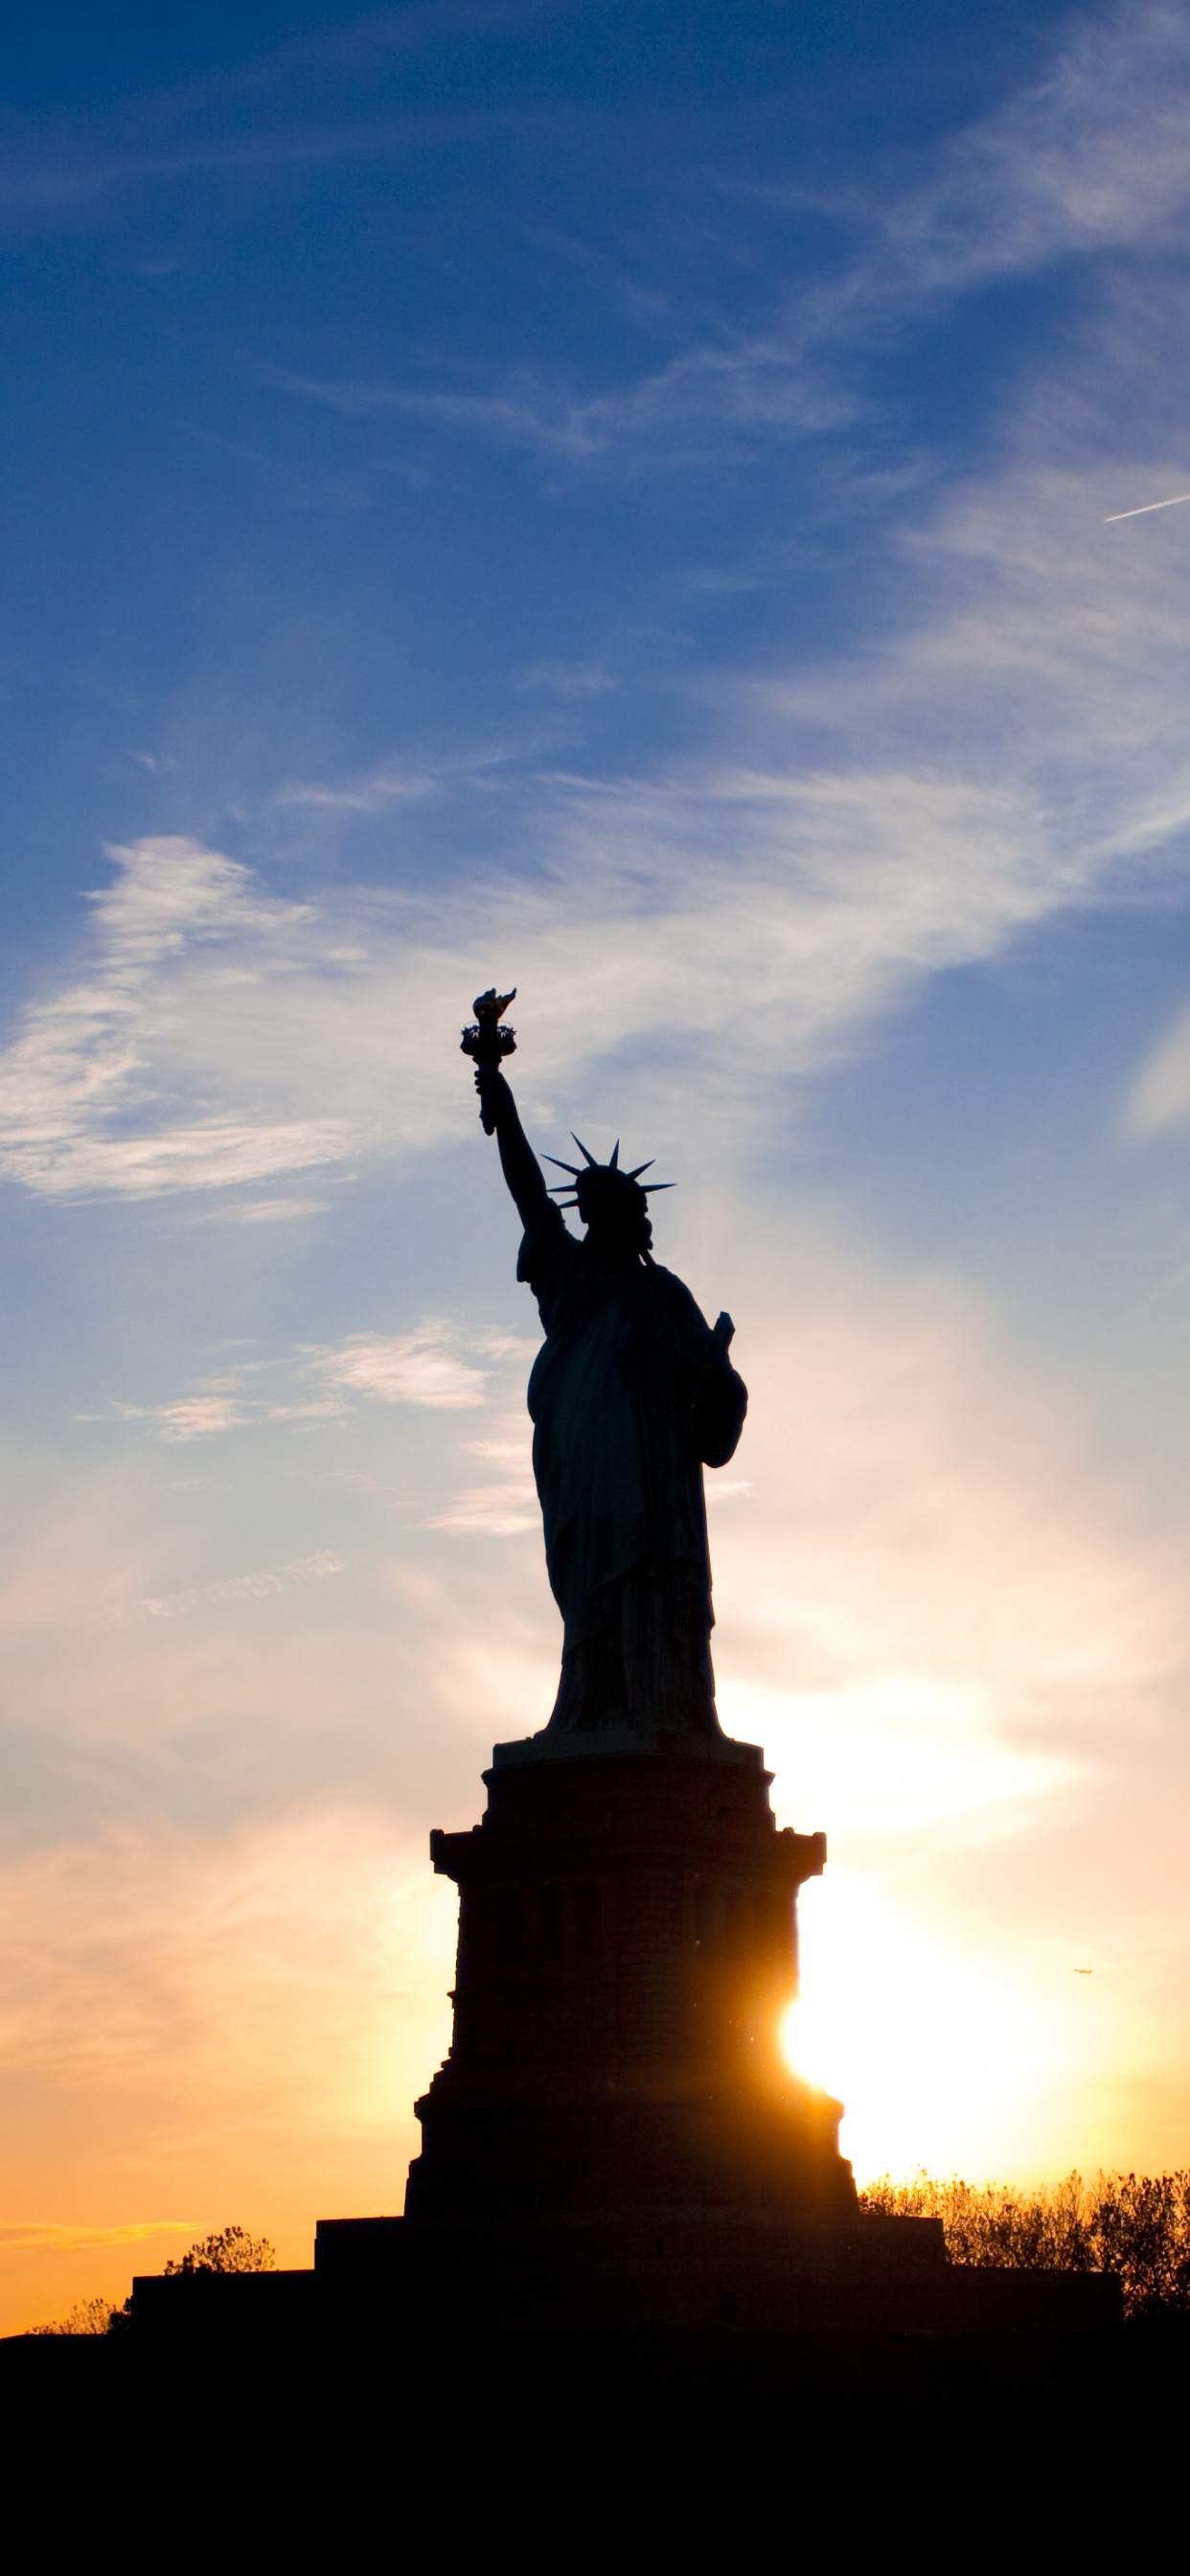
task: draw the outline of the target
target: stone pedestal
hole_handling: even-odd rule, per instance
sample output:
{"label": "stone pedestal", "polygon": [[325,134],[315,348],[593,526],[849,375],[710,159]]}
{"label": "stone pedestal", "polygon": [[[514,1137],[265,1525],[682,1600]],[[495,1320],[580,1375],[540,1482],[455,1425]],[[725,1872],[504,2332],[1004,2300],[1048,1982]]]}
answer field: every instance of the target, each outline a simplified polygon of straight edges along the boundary
{"label": "stone pedestal", "polygon": [[484,1821],[470,1832],[432,1836],[433,1866],[460,1886],[460,1921],[452,2051],[417,2109],[424,2145],[410,2172],[406,2208],[411,2227],[521,2220],[780,2213],[804,2227],[854,2221],[855,2185],[837,2146],[840,2105],[795,2079],[779,2051],[779,2021],[796,1988],[796,1890],[824,1867],[825,1838],[776,1831],[759,1748],[723,1743],[723,1757],[648,1754],[536,1759],[534,1745],[497,1748]]}

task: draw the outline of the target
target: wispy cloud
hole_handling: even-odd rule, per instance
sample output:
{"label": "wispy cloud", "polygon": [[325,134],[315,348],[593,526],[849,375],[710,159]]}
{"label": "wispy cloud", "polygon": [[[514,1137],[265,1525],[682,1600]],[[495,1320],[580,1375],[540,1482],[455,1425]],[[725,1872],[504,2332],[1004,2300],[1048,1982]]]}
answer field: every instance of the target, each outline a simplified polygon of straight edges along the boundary
{"label": "wispy cloud", "polygon": [[603,660],[579,663],[554,660],[536,663],[526,668],[518,677],[517,687],[527,692],[538,692],[563,699],[583,699],[616,689],[620,684],[615,674]]}
{"label": "wispy cloud", "polygon": [[[426,50],[498,37],[534,15],[534,0],[417,0],[411,7],[367,9],[346,25],[292,37],[232,69],[199,77],[147,97],[135,98],[104,115],[9,120],[8,153],[0,189],[0,219],[20,228],[57,226],[99,218],[133,192],[163,189],[216,171],[227,180],[389,154],[409,137],[411,117],[399,98],[386,104],[379,93],[385,76]],[[480,109],[461,110],[456,123],[473,124]]]}
{"label": "wispy cloud", "polygon": [[243,1224],[282,1223],[327,1213],[331,1203],[325,1200],[277,1195],[264,1200],[241,1202],[214,1211],[220,1218]]}
{"label": "wispy cloud", "polygon": [[[932,970],[998,951],[1020,928],[1100,891],[1126,855],[1158,846],[1190,811],[1190,781],[1176,725],[1176,651],[1188,651],[1190,630],[1170,567],[1163,633],[1150,585],[1138,580],[1134,609],[1109,565],[1079,570],[1084,619],[1066,622],[1055,598],[1026,673],[1012,656],[1031,592],[1043,590],[1047,555],[1017,563],[981,535],[987,562],[973,573],[963,542],[978,522],[934,533],[931,581],[946,553],[981,608],[954,612],[948,598],[886,664],[734,703],[740,731],[834,735],[837,758],[802,768],[704,764],[664,781],[554,782],[539,792],[533,830],[553,843],[549,880],[469,884],[439,903],[432,945],[419,902],[343,892],[310,909],[272,904],[247,871],[190,845],[144,844],[129,856],[133,899],[105,911],[90,975],[32,1004],[0,1061],[0,1171],[40,1195],[141,1197],[239,1187],[315,1166],[351,1165],[434,1147],[469,1130],[473,1108],[450,1035],[500,955],[510,958],[532,1025],[531,1082],[579,1096],[594,1067],[619,1047],[646,1048],[659,1028],[742,1095],[815,1071]],[[139,894],[180,864],[189,888],[206,861],[224,909],[174,914],[168,937],[142,938]],[[938,735],[963,724],[969,775],[938,765]],[[918,733],[922,765],[873,763],[872,754]],[[1051,492],[1020,497],[1040,543]],[[584,1011],[571,1007],[574,958],[582,953]],[[1056,791],[1055,751],[1066,760],[1065,803]],[[740,1046],[740,994],[749,995],[746,1047]],[[1060,495],[1068,520],[1078,499],[1073,482]],[[1105,619],[1089,611],[1098,584]]]}
{"label": "wispy cloud", "polygon": [[895,244],[949,283],[972,272],[1022,271],[1069,252],[1164,237],[1190,197],[1186,150],[1190,127],[1190,22],[1180,0],[1150,0],[1150,6],[1118,7],[1072,19],[1060,41],[1051,71],[947,145],[938,176],[889,228]]}
{"label": "wispy cloud", "polygon": [[[283,1122],[214,1115],[145,1133],[132,1124],[156,1089],[150,1068],[155,1046],[167,1047],[178,1016],[172,989],[180,966],[216,946],[242,951],[280,938],[305,918],[303,908],[272,901],[237,863],[183,838],[147,840],[113,854],[119,869],[114,885],[94,898],[96,935],[91,973],[26,1012],[21,1033],[0,1060],[0,1169],[49,1196],[104,1190],[129,1197],[264,1178],[275,1171],[342,1158],[343,1128],[315,1119]],[[243,1004],[254,976],[224,964],[221,974]]]}
{"label": "wispy cloud", "polygon": [[380,812],[391,803],[423,798],[440,791],[441,780],[431,772],[412,772],[385,765],[352,779],[339,782],[293,782],[274,790],[272,801],[278,807],[306,807],[319,810],[370,815]]}
{"label": "wispy cloud", "polygon": [[262,1422],[304,1422],[336,1416],[344,1410],[340,1404],[324,1400],[289,1402],[247,1395],[195,1393],[161,1405],[140,1405],[117,1400],[107,1413],[87,1413],[74,1417],[85,1422],[144,1421],[152,1426],[158,1438],[168,1444],[186,1444],[214,1437],[228,1430]]}
{"label": "wispy cloud", "polygon": [[1127,1120],[1133,1132],[1140,1137],[1151,1136],[1166,1128],[1190,1123],[1190,1009],[1182,1012],[1151,1054],[1133,1084],[1127,1105]]}
{"label": "wispy cloud", "polygon": [[535,1488],[531,1477],[463,1489],[444,1510],[430,1517],[429,1526],[457,1535],[509,1536],[531,1531],[540,1524]]}
{"label": "wispy cloud", "polygon": [[844,206],[849,231],[860,230],[860,248],[811,285],[779,292],[767,327],[743,333],[726,310],[714,334],[703,331],[661,364],[622,384],[583,394],[545,367],[521,367],[481,384],[386,383],[317,377],[276,366],[264,372],[276,388],[354,416],[424,423],[574,466],[611,456],[673,467],[742,444],[819,432],[852,416],[859,404],[855,363],[938,303],[1000,278],[1033,274],[1057,261],[1168,241],[1190,201],[1190,29],[1183,6],[1155,0],[1149,6],[1115,8],[1068,25],[1046,74],[944,144],[910,186],[882,194],[851,188]]}
{"label": "wispy cloud", "polygon": [[260,372],[279,392],[297,395],[348,416],[406,422],[479,437],[504,448],[534,454],[549,463],[581,464],[616,451],[639,451],[663,437],[669,467],[679,463],[684,449],[692,462],[705,454],[709,435],[721,452],[726,431],[747,437],[824,430],[848,418],[854,407],[853,397],[824,379],[822,368],[797,347],[794,333],[775,333],[761,340],[693,349],[649,376],[605,394],[578,398],[565,386],[550,384],[542,370],[518,370],[516,378],[491,389],[455,390],[310,377],[274,367]]}
{"label": "wispy cloud", "polygon": [[[245,1360],[172,1400],[157,1404],[116,1400],[106,1411],[81,1413],[74,1418],[87,1423],[146,1423],[158,1439],[172,1445],[209,1439],[233,1429],[281,1424],[299,1427],[343,1417],[352,1410],[349,1399],[450,1410],[484,1406],[492,1372],[532,1357],[537,1345],[514,1335],[469,1331],[441,1320],[430,1320],[404,1336],[358,1333],[332,1348],[304,1344],[289,1352]],[[486,1443],[468,1444],[485,1453]]]}
{"label": "wispy cloud", "polygon": [[484,1403],[486,1376],[448,1346],[457,1337],[448,1326],[430,1325],[413,1335],[386,1339],[372,1334],[353,1337],[336,1351],[315,1359],[315,1371],[333,1385],[386,1402],[457,1408]]}
{"label": "wispy cloud", "polygon": [[210,1584],[190,1587],[161,1596],[145,1596],[126,1606],[117,1605],[96,1614],[93,1625],[98,1629],[111,1631],[174,1618],[198,1610],[275,1597],[297,1586],[320,1581],[344,1571],[344,1561],[333,1551],[325,1550],[297,1560],[274,1571],[241,1575]]}
{"label": "wispy cloud", "polygon": [[[197,1395],[158,1407],[144,1407],[118,1402],[112,1408],[113,1418],[124,1420],[150,1419],[161,1426],[159,1435],[168,1442],[186,1442],[214,1435],[245,1421],[248,1417],[236,1399],[221,1395]],[[81,1418],[95,1420],[104,1416],[87,1416]]]}
{"label": "wispy cloud", "polygon": [[137,2245],[157,2236],[195,2233],[194,2219],[153,2219],[127,2222],[105,2227],[66,2222],[40,2222],[0,2226],[0,2248],[7,2251],[26,2248],[53,2249],[71,2252]]}

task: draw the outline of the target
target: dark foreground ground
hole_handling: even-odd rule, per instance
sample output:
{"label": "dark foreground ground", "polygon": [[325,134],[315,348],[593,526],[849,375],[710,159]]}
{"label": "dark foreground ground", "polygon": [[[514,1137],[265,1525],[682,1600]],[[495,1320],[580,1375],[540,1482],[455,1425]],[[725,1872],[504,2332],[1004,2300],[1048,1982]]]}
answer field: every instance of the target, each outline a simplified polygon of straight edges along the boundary
{"label": "dark foreground ground", "polygon": [[1180,2319],[1073,2337],[761,2337],[505,2339],[480,2345],[426,2336],[412,2349],[374,2320],[326,2333],[142,2341],[135,2331],[107,2338],[19,2338],[0,2344],[0,2415],[9,2529],[31,2517],[38,2544],[11,2564],[51,2563],[76,2552],[133,2565],[367,2568],[475,2556],[545,2566],[662,2558],[737,2559],[744,2549],[792,2569],[812,2546],[851,2566],[860,2550],[884,2563],[1069,2565],[1143,2547],[1182,2557],[1190,2438],[1190,2332]]}

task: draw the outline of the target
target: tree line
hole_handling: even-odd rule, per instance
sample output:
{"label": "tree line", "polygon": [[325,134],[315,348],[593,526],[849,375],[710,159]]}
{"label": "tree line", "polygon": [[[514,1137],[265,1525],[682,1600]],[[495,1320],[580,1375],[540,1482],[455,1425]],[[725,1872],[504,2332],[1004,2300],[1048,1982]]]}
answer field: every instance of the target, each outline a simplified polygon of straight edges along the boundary
{"label": "tree line", "polygon": [[920,2171],[910,2181],[894,2182],[888,2175],[868,2184],[859,2196],[861,2209],[884,2214],[941,2217],[949,2260],[969,2266],[1111,2272],[1120,2276],[1126,2317],[1190,2311],[1190,2168],[1153,2176],[1102,2172],[1090,2183],[1075,2171],[1054,2185],[1028,2190],[1002,2184],[972,2185],[958,2178],[942,2181]]}

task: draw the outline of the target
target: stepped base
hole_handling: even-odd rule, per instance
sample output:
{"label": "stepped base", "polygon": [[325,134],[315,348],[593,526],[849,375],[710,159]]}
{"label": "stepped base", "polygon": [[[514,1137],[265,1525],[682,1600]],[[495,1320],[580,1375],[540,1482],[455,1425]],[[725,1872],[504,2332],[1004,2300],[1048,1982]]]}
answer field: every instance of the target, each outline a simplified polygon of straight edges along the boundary
{"label": "stepped base", "polygon": [[1119,2323],[1119,2285],[1110,2275],[958,2267],[947,2263],[940,2221],[860,2216],[841,2228],[804,2226],[762,2215],[679,2211],[485,2224],[416,2225],[397,2217],[319,2222],[314,2271],[257,2275],[153,2276],[134,2282],[133,2332],[176,2339],[382,2330],[387,2345],[412,2348],[437,2335],[490,2342],[613,2339],[713,2342],[724,2334],[781,2339],[1082,2335]]}
{"label": "stepped base", "polygon": [[1079,2331],[1114,2322],[1119,2315],[1118,2286],[1106,2276],[960,2268],[946,2260],[941,2221],[858,2215],[842,2226],[809,2226],[764,2213],[649,2210],[570,2219],[416,2225],[400,2219],[319,2223],[315,2270],[328,2287],[365,2294],[385,2277],[396,2310],[414,2326],[535,2335],[707,2335],[726,2329],[769,2335]]}

